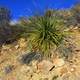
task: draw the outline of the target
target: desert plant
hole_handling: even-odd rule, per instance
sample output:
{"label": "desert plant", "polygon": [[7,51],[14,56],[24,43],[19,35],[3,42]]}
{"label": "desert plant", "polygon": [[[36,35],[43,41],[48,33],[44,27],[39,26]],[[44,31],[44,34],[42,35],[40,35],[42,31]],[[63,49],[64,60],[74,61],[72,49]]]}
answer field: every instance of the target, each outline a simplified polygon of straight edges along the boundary
{"label": "desert plant", "polygon": [[38,51],[40,51],[44,53],[49,53],[51,48],[53,48],[53,46],[59,46],[63,39],[64,34],[63,36],[64,28],[64,21],[60,18],[56,16],[53,15],[49,16],[43,15],[45,16],[36,16],[32,17],[29,19],[29,23],[25,26],[27,26],[27,32],[29,35],[28,40],[31,45],[32,45],[32,49]]}

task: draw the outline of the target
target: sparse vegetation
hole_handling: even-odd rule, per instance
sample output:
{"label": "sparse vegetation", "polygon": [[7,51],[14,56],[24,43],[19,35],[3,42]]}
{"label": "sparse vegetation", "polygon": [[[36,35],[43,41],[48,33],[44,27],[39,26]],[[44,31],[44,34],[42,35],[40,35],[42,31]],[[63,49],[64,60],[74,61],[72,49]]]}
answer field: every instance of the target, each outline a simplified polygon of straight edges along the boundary
{"label": "sparse vegetation", "polygon": [[[64,35],[63,32],[64,34],[64,21],[58,17],[53,15],[50,16],[50,13],[49,15],[45,14],[47,15],[39,16],[35,16],[29,19],[30,22],[27,24],[26,25],[27,33],[29,37],[28,36],[29,44],[30,42],[32,46],[32,50],[33,48],[34,50],[44,52],[42,53],[50,53],[50,49],[54,47],[52,46],[56,46],[60,45],[63,39]],[[46,55],[48,54],[44,54]]]}
{"label": "sparse vegetation", "polygon": [[[80,10],[80,5],[77,6],[69,10],[48,10],[42,15],[40,15],[32,16],[28,18],[24,17],[20,18],[20,19],[17,23],[13,25],[9,24],[11,19],[10,14],[10,12],[5,8],[0,8],[0,43],[1,47],[0,52],[0,79],[7,80],[13,80],[11,79],[18,80],[59,80],[60,77],[60,80],[80,80],[80,53],[80,30],[79,32],[80,24]],[[46,61],[45,57],[48,57]],[[8,15],[5,17],[6,13]],[[31,65],[28,64],[32,63],[31,64]],[[52,76],[55,75],[57,76]],[[26,44],[26,48],[25,46]],[[42,56],[44,55],[44,57]]]}

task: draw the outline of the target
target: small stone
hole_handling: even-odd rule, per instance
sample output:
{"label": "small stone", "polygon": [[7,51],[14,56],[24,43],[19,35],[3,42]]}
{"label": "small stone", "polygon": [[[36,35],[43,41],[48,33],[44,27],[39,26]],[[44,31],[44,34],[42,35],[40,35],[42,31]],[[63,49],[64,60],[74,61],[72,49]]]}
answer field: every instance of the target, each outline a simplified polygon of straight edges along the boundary
{"label": "small stone", "polygon": [[9,49],[9,51],[12,51],[12,49]]}
{"label": "small stone", "polygon": [[13,67],[14,66],[9,65],[7,66],[6,66],[4,71],[5,71],[6,74],[10,73],[12,71]]}
{"label": "small stone", "polygon": [[76,65],[73,65],[69,67],[71,72],[75,72],[76,70]]}
{"label": "small stone", "polygon": [[46,73],[53,67],[53,63],[47,60],[44,60],[40,62],[40,64],[39,62],[37,66],[39,71],[42,72],[46,72]]}
{"label": "small stone", "polygon": [[71,72],[74,72],[76,70],[73,68],[71,68]]}
{"label": "small stone", "polygon": [[19,45],[16,45],[15,48],[18,49],[19,47]]}
{"label": "small stone", "polygon": [[54,66],[55,64],[55,67],[63,66],[65,63],[63,59],[57,59],[53,60],[53,62]]}

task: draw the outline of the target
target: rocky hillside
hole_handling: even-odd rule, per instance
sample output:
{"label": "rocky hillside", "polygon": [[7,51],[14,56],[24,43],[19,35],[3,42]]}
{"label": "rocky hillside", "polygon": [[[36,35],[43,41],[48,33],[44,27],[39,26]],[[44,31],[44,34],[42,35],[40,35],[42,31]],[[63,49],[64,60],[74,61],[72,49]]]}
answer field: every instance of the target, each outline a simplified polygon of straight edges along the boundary
{"label": "rocky hillside", "polygon": [[[30,52],[27,49],[27,42],[23,39],[21,38],[20,40],[16,41],[11,44],[5,45],[2,46],[0,50],[0,80],[80,80],[80,34],[79,30],[75,29],[77,30],[71,30],[70,37],[70,38],[68,42],[71,43],[69,46],[69,48],[73,47],[72,50],[71,54],[69,58],[70,59],[65,59],[61,57],[62,58],[57,57],[51,58],[51,60],[47,59],[48,60],[44,59],[39,60],[40,57],[41,59],[41,55],[39,54],[33,54],[33,56],[28,55],[26,54]],[[27,60],[28,61],[29,64],[27,64]],[[70,45],[72,44],[72,46]],[[66,53],[67,55],[67,52]],[[38,56],[35,56],[36,55]],[[27,56],[27,59],[26,58]],[[23,58],[25,59],[22,59]]]}

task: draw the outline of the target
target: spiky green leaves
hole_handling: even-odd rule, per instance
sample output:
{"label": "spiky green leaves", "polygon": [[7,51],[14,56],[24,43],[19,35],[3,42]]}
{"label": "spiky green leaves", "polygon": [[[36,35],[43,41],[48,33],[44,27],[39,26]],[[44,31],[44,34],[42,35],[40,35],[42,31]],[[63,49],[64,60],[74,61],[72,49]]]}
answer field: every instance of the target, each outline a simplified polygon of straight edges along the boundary
{"label": "spiky green leaves", "polygon": [[48,16],[50,17],[44,16],[38,16],[30,19],[30,24],[28,24],[28,29],[27,29],[29,36],[28,40],[29,38],[29,43],[31,43],[33,49],[34,47],[35,50],[39,50],[45,53],[46,52],[47,52],[55,45],[57,46],[62,42],[63,38],[63,29],[64,31],[63,25],[63,21],[59,18],[55,16],[50,16],[52,17]]}

